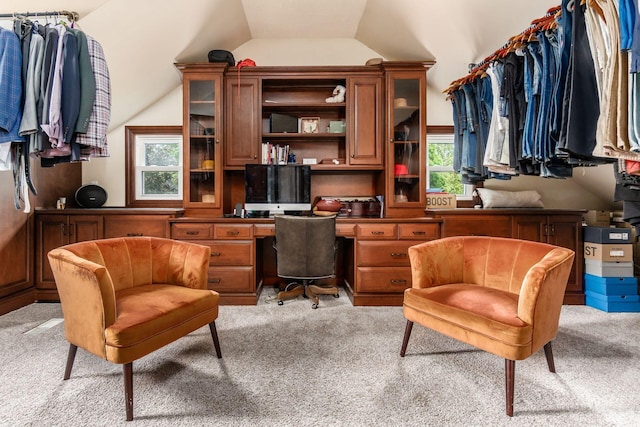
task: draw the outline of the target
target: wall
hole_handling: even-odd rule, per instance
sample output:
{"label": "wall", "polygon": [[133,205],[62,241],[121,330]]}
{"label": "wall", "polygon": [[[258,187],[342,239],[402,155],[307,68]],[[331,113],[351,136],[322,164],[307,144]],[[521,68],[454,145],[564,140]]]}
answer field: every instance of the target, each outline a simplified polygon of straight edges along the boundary
{"label": "wall", "polygon": [[[237,60],[250,58],[260,65],[341,65],[364,64],[367,59],[380,56],[368,47],[353,39],[280,39],[253,39],[237,48],[233,53]],[[542,194],[545,207],[556,208],[611,209],[618,207],[612,200],[614,183],[612,170],[609,165],[596,168],[584,168],[577,170],[574,178],[562,180],[533,177],[518,177],[509,181],[489,180],[485,185],[489,188],[514,190],[535,189]],[[97,182],[106,189],[109,196],[105,206],[125,206],[125,176],[120,172],[124,170],[124,125],[181,125],[182,117],[182,94],[179,74],[176,70],[175,89],[137,115],[111,131],[108,136],[112,157],[105,159],[94,159],[83,168],[83,183]],[[427,98],[428,125],[451,125],[451,104],[447,101],[439,88],[428,85]],[[444,64],[436,64],[430,72],[443,72]],[[118,67],[118,64],[110,63],[110,67]],[[451,76],[450,81],[460,76]]]}

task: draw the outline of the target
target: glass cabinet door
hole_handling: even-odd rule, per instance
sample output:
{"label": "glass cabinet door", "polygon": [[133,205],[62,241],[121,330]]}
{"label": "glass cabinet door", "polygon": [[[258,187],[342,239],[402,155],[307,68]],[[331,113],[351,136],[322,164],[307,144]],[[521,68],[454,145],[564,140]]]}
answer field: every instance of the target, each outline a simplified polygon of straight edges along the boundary
{"label": "glass cabinet door", "polygon": [[204,76],[186,76],[185,85],[188,85],[187,91],[188,97],[184,119],[186,139],[188,141],[187,156],[185,156],[185,205],[205,207],[218,207],[220,203],[220,185],[221,179],[219,175],[221,169],[220,146],[221,133],[219,108],[221,103],[220,82],[219,78],[214,78],[210,75]]}
{"label": "glass cabinet door", "polygon": [[424,148],[425,126],[423,122],[424,112],[424,78],[404,78],[398,77],[391,77],[390,84],[393,96],[389,99],[390,121],[389,138],[390,144],[389,155],[390,159],[389,172],[392,176],[391,183],[391,199],[388,203],[392,206],[400,206],[406,204],[416,204],[423,203],[425,199],[425,156]]}

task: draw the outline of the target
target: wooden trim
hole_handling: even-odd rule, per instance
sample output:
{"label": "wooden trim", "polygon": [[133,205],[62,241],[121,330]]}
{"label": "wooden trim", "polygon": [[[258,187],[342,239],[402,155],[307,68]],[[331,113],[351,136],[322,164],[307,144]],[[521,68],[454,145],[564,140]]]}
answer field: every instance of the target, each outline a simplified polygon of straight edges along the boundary
{"label": "wooden trim", "polygon": [[454,126],[452,125],[428,125],[427,128],[427,134],[453,134],[454,132]]}

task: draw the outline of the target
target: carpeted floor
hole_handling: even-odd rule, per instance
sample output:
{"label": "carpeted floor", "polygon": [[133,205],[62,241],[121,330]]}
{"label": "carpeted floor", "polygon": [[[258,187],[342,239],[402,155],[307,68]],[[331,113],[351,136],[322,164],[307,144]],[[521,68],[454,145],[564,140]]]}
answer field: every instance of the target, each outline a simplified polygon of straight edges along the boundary
{"label": "carpeted floor", "polygon": [[605,313],[586,306],[564,306],[554,349],[557,374],[549,373],[543,352],[516,364],[515,416],[511,419],[504,414],[504,361],[416,325],[405,358],[398,357],[405,324],[400,307],[353,307],[344,293],[341,298],[323,297],[318,310],[312,310],[309,301],[302,298],[277,306],[272,289],[265,289],[258,306],[221,306],[217,326],[224,359],[216,359],[208,328],[204,328],[134,363],[134,422],[125,423],[122,368],[79,350],[70,380],[62,381],[68,347],[61,322],[47,328],[44,322],[62,317],[59,304],[34,304],[0,317],[0,399],[0,426],[111,426],[116,425],[171,426],[437,426],[445,425],[484,426],[611,426],[640,424],[640,313]]}

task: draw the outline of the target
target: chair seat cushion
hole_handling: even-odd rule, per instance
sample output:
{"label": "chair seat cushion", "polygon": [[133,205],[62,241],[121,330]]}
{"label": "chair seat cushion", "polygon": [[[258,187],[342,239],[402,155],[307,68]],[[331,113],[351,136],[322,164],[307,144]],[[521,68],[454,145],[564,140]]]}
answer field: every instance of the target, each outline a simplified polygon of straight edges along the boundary
{"label": "chair seat cushion", "polygon": [[484,342],[496,341],[508,346],[514,346],[521,347],[530,344],[532,337],[532,330],[530,326],[517,317],[518,295],[492,288],[464,283],[457,283],[419,289],[410,288],[405,291],[404,298],[404,312],[408,319],[420,320],[424,322],[435,330],[463,341],[483,348],[486,346],[477,344]]}
{"label": "chair seat cushion", "polygon": [[162,345],[174,340],[177,334],[171,333],[181,329],[190,324],[200,327],[212,321],[217,317],[219,294],[208,290],[188,288],[181,286],[158,284],[153,284],[124,289],[116,293],[116,321],[105,329],[106,343],[108,347],[125,348],[145,345],[145,341],[155,342],[148,350],[141,353],[148,353],[158,347],[158,338],[165,334],[167,339],[159,339]]}

